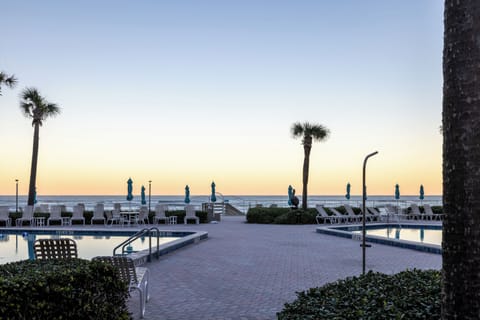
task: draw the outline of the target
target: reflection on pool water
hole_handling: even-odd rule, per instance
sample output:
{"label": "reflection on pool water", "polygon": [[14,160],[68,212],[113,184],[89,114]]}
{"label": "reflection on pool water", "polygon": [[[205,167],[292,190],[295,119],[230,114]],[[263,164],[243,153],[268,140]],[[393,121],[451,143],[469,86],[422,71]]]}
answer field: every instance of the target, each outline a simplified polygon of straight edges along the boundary
{"label": "reflection on pool water", "polygon": [[[0,234],[0,264],[4,264],[10,262],[29,259],[29,244],[30,246],[30,257],[33,253],[32,251],[34,241],[39,239],[58,238],[68,238],[76,240],[79,258],[90,259],[96,256],[107,255],[112,255],[114,248],[128,238],[129,235],[110,234],[106,232],[102,234],[94,235],[71,234],[36,234],[32,232],[25,231],[18,234],[11,233],[11,234],[4,233]],[[144,237],[136,240],[132,243],[133,251],[139,251],[149,248],[149,237]],[[160,237],[160,245],[173,241],[180,237]],[[152,246],[156,246],[156,238],[152,238]]]}
{"label": "reflection on pool water", "polygon": [[[383,237],[391,239],[404,240],[437,245],[441,245],[442,239],[442,229],[435,229],[420,227],[401,227],[384,227],[386,228],[371,229],[367,229],[366,232],[367,236],[371,235]],[[358,230],[352,232],[356,234],[361,234],[362,231]]]}

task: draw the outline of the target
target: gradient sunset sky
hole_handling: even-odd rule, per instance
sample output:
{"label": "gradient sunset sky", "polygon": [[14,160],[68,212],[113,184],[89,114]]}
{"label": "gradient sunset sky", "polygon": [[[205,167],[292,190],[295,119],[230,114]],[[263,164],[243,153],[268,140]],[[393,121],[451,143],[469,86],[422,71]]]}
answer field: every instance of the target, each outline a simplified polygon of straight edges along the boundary
{"label": "gradient sunset sky", "polygon": [[393,195],[395,183],[399,184],[403,195],[416,195],[422,183],[428,196],[442,194],[441,177],[442,137],[440,133],[442,90],[443,1],[398,0],[394,1],[247,0],[243,1],[46,1],[3,1],[0,13],[1,46],[0,70],[16,76],[20,82],[14,90],[3,87],[0,99],[0,138],[2,149],[0,164],[0,195],[15,194],[15,178],[20,180],[20,194],[28,193],[33,133],[32,122],[21,115],[18,96],[25,87],[36,87],[50,101],[59,104],[62,114],[46,121],[40,131],[40,143],[37,188],[40,195],[125,194],[127,178],[132,177],[136,193],[152,179],[152,195],[183,194],[185,185],[190,185],[192,195],[209,194],[212,179],[222,194],[283,195],[291,183],[300,194],[302,182],[303,146],[291,137],[290,128],[294,121],[308,121],[325,125],[331,132],[330,138],[323,143],[314,143],[311,154],[309,195],[343,195],[347,181],[352,184],[352,194],[360,194],[363,159],[367,154],[378,150],[379,154],[369,160],[367,184],[369,195]]}

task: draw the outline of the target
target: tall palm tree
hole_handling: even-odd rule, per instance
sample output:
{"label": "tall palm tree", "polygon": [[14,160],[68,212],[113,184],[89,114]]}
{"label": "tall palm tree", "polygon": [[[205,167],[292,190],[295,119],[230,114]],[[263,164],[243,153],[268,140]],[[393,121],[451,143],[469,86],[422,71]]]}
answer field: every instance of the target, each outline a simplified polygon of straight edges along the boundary
{"label": "tall palm tree", "polygon": [[60,113],[60,109],[56,104],[48,102],[45,98],[40,95],[37,89],[33,88],[25,88],[21,94],[21,98],[20,107],[26,117],[31,118],[34,129],[33,145],[31,170],[28,199],[28,205],[34,205],[37,166],[39,142],[39,129],[43,122],[45,120],[49,117],[55,116]]}
{"label": "tall palm tree", "polygon": [[14,75],[9,76],[5,73],[3,71],[1,72],[0,73],[0,97],[1,95],[1,89],[2,85],[6,85],[8,87],[12,88],[16,85],[17,81],[17,80]]}
{"label": "tall palm tree", "polygon": [[322,125],[318,124],[314,124],[307,122],[303,123],[297,122],[292,125],[291,131],[293,138],[297,138],[301,137],[303,138],[302,142],[304,149],[303,179],[302,203],[302,207],[305,211],[307,208],[307,193],[308,185],[309,167],[310,153],[312,146],[313,140],[319,141],[323,141],[327,138],[329,134],[329,130]]}
{"label": "tall palm tree", "polygon": [[443,199],[445,218],[443,225],[442,257],[443,261],[442,319],[479,319],[480,311],[480,148],[480,101],[479,97],[480,87],[480,44],[478,38],[480,31],[480,0],[446,0],[444,13],[443,86],[443,119],[442,128],[444,140],[443,147]]}

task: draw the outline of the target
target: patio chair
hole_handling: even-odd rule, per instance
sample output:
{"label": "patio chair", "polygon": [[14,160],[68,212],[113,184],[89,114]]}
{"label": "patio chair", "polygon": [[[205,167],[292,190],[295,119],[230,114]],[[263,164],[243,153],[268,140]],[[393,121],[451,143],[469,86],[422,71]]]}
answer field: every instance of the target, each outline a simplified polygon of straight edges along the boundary
{"label": "patio chair", "polygon": [[91,225],[93,225],[93,222],[96,221],[103,221],[104,226],[106,223],[104,207],[104,204],[102,203],[97,203],[94,208],[94,211],[93,216],[91,220]]}
{"label": "patio chair", "polygon": [[138,224],[142,224],[144,225],[149,223],[148,218],[148,207],[144,206],[141,206],[138,214],[135,218],[135,223]]}
{"label": "patio chair", "polygon": [[78,258],[77,246],[75,241],[69,238],[57,238],[55,239],[40,239],[35,241],[34,246],[34,251],[36,259],[42,260],[59,259],[69,259]]}
{"label": "patio chair", "polygon": [[420,210],[420,209],[416,203],[412,203],[410,206],[411,211],[409,212],[411,213],[407,213],[407,219],[412,218],[410,219],[418,220],[422,219],[422,215],[423,216]]}
{"label": "patio chair", "polygon": [[316,207],[316,209],[318,213],[316,217],[317,224],[320,224],[320,221],[322,221],[322,223],[330,222],[330,224],[336,222],[336,217],[328,215],[328,214],[323,206],[317,204]]}
{"label": "patio chair", "polygon": [[168,206],[161,204],[157,204],[155,207],[155,214],[153,222],[154,224],[158,224],[160,220],[161,221],[165,221],[164,222],[166,225],[168,222],[168,217],[166,217],[166,212],[168,208]]}
{"label": "patio chair", "polygon": [[10,213],[9,208],[8,206],[0,206],[0,221],[2,221],[4,222],[6,227],[7,227],[11,226],[11,219],[9,216]]}
{"label": "patio chair", "polygon": [[23,226],[23,222],[27,221],[28,223],[29,221],[30,226],[33,226],[33,219],[34,207],[32,206],[26,206],[23,211],[22,216],[21,218],[18,218],[15,220],[16,226]]}
{"label": "patio chair", "polygon": [[430,205],[428,204],[424,204],[423,206],[425,214],[425,217],[430,220],[442,220],[443,218],[443,214],[435,214],[432,209]]}
{"label": "patio chair", "polygon": [[81,205],[75,205],[73,208],[73,213],[71,218],[71,222],[76,221],[81,221],[84,226],[85,224],[84,211],[84,207]]}
{"label": "patio chair", "polygon": [[115,203],[114,205],[114,209],[111,211],[106,211],[107,225],[110,224],[113,226],[114,223],[117,223],[118,225],[122,224],[123,226],[124,222],[124,218],[121,216],[120,205],[119,203],[117,207]]}
{"label": "patio chair", "polygon": [[328,209],[333,213],[333,214],[336,218],[339,223],[348,222],[349,218],[348,216],[341,213],[337,210],[334,208],[332,207]]}
{"label": "patio chair", "polygon": [[363,217],[359,215],[355,214],[352,207],[350,205],[346,204],[343,205],[347,213],[348,219],[349,217],[350,222],[359,222],[361,221]]}
{"label": "patio chair", "polygon": [[118,271],[120,278],[128,284],[129,288],[129,292],[136,290],[140,291],[139,292],[140,300],[140,317],[143,318],[145,313],[145,304],[150,300],[149,291],[149,272],[148,268],[142,267],[135,267],[133,260],[129,257],[123,256],[99,256],[92,259],[94,261],[100,261],[112,265]]}
{"label": "patio chair", "polygon": [[70,225],[70,218],[61,216],[62,212],[62,206],[58,205],[55,205],[51,207],[51,210],[49,218],[47,220],[47,225],[49,226],[51,221],[60,221],[61,226],[66,225]]}
{"label": "patio chair", "polygon": [[185,208],[186,213],[184,221],[184,225],[188,223],[188,220],[195,220],[195,224],[199,224],[199,219],[196,215],[195,208],[193,205],[187,205]]}

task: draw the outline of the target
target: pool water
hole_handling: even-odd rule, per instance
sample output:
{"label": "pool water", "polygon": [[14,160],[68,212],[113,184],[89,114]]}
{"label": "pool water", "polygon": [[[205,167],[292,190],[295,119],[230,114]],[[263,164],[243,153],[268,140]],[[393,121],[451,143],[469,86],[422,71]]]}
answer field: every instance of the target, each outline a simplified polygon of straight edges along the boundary
{"label": "pool water", "polygon": [[[440,247],[442,240],[442,229],[435,229],[419,227],[401,227],[385,227],[383,228],[367,229],[366,232],[367,236],[370,235],[382,237],[390,239],[404,240],[428,244],[439,245]],[[357,234],[361,234],[363,232],[361,230],[353,231],[353,233]]]}
{"label": "pool water", "polygon": [[[0,234],[0,264],[33,258],[33,244],[35,240],[53,238],[69,238],[76,241],[79,258],[90,259],[96,256],[106,255],[111,256],[115,247],[130,237],[125,235],[114,235],[106,233],[95,235],[69,234],[36,234],[32,232],[24,232],[20,234],[10,234],[4,233]],[[140,251],[149,248],[149,237],[136,239],[132,244],[133,251]],[[180,237],[160,237],[159,245],[161,245],[178,239]],[[152,246],[156,246],[156,238],[152,238]]]}

